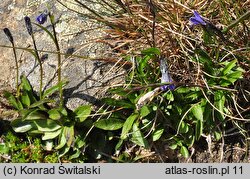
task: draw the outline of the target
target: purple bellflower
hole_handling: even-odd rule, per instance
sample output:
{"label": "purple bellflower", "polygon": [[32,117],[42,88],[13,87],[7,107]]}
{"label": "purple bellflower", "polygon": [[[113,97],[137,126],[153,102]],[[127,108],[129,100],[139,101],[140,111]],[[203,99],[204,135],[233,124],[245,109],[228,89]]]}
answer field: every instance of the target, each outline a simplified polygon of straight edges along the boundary
{"label": "purple bellflower", "polygon": [[[161,79],[161,83],[169,83],[173,82],[172,78],[169,75],[167,68],[167,66],[165,58],[161,58],[160,61],[160,68],[162,75]],[[165,85],[161,86],[161,90],[164,91],[169,90],[167,89],[171,90],[174,90],[176,86],[173,84],[168,84],[170,85]]]}
{"label": "purple bellflower", "polygon": [[197,11],[194,11],[194,16],[189,19],[191,24],[191,27],[195,25],[200,25],[205,26],[208,24],[206,22],[202,17]]}
{"label": "purple bellflower", "polygon": [[47,20],[48,13],[44,12],[42,13],[38,16],[36,17],[36,21],[40,24],[44,24]]}

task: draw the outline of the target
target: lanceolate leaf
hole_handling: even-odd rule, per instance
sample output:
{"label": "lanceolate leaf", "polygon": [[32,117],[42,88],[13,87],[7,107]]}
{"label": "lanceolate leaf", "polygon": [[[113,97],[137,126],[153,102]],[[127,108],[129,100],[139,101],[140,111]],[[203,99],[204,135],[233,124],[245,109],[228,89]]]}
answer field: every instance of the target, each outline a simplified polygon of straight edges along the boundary
{"label": "lanceolate leaf", "polygon": [[63,133],[66,139],[67,146],[69,146],[70,147],[74,139],[74,126],[73,125],[69,127],[67,126],[65,126],[64,129]]}
{"label": "lanceolate leaf", "polygon": [[199,140],[200,136],[201,137],[203,129],[203,122],[200,120],[199,120],[196,122],[195,135],[196,140]]}
{"label": "lanceolate leaf", "polygon": [[114,118],[110,118],[108,119],[102,119],[94,123],[94,126],[101,129],[106,130],[117,130],[123,127],[124,121],[119,119]]}
{"label": "lanceolate leaf", "polygon": [[15,120],[11,122],[11,125],[14,131],[18,133],[23,133],[35,128],[36,128],[35,124],[31,121],[24,121],[21,119],[15,119]]}
{"label": "lanceolate leaf", "polygon": [[63,81],[58,84],[54,86],[53,86],[50,88],[44,91],[43,96],[43,98],[47,97],[51,95],[57,91],[59,91],[60,86],[62,86],[62,87],[66,85],[68,83],[64,81]]}
{"label": "lanceolate leaf", "polygon": [[45,132],[42,138],[42,140],[47,140],[57,138],[55,137],[59,136],[60,132],[61,134],[62,129],[57,130],[52,132]]}
{"label": "lanceolate leaf", "polygon": [[61,126],[57,124],[54,120],[48,119],[43,119],[41,120],[34,120],[35,123],[38,129],[39,130],[45,132],[50,132],[55,131],[61,128]]}
{"label": "lanceolate leaf", "polygon": [[91,112],[91,106],[89,105],[83,105],[85,106],[81,106],[77,108],[74,112],[75,113],[77,118],[79,118],[79,122],[81,122],[85,121],[90,114]]}
{"label": "lanceolate leaf", "polygon": [[148,144],[140,130],[138,126],[139,125],[138,123],[134,123],[133,126],[132,138],[131,140],[136,144],[143,147],[147,148],[148,146]]}
{"label": "lanceolate leaf", "polygon": [[134,113],[135,114],[130,115],[125,122],[123,126],[121,135],[121,139],[123,139],[127,138],[127,135],[128,133],[131,129],[135,120],[138,118],[138,114]]}
{"label": "lanceolate leaf", "polygon": [[196,119],[202,121],[203,121],[203,113],[202,108],[200,104],[196,104],[196,105],[192,107],[192,112]]}
{"label": "lanceolate leaf", "polygon": [[189,153],[186,147],[185,146],[181,146],[180,153],[181,153],[183,157],[188,158],[189,157]]}
{"label": "lanceolate leaf", "polygon": [[222,71],[222,75],[225,75],[229,73],[232,68],[236,66],[236,64],[237,60],[235,60],[237,59],[233,60],[225,66],[223,70]]}
{"label": "lanceolate leaf", "polygon": [[21,103],[17,101],[15,97],[13,96],[15,95],[13,95],[7,91],[5,91],[4,94],[5,98],[7,98],[9,102],[12,106],[18,110],[24,109],[23,108],[23,107]]}

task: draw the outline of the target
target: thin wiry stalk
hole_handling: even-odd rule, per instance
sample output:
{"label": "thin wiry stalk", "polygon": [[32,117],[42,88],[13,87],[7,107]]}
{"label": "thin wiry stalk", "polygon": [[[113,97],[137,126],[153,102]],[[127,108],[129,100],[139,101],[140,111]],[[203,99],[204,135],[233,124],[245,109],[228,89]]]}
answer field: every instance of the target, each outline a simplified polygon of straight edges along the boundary
{"label": "thin wiry stalk", "polygon": [[39,55],[38,52],[35,39],[34,36],[33,32],[31,36],[32,38],[33,44],[35,51],[35,52],[37,59],[38,62],[40,67],[40,84],[39,91],[40,99],[42,99],[42,94],[43,80],[43,68],[41,60]]}
{"label": "thin wiry stalk", "polygon": [[15,46],[13,37],[11,33],[8,28],[4,28],[3,30],[5,34],[8,38],[11,43],[13,48],[12,47],[15,61],[16,69],[16,86],[17,98],[19,95],[19,69],[17,57]]}
{"label": "thin wiry stalk", "polygon": [[63,89],[61,84],[60,86],[61,82],[61,56],[60,49],[56,33],[54,19],[53,21],[53,17],[49,12],[49,16],[51,23],[53,31],[55,42],[56,47],[57,51],[58,59],[57,57],[58,61],[58,71],[57,69],[58,77],[59,92],[59,96],[60,106],[64,105],[63,104]]}

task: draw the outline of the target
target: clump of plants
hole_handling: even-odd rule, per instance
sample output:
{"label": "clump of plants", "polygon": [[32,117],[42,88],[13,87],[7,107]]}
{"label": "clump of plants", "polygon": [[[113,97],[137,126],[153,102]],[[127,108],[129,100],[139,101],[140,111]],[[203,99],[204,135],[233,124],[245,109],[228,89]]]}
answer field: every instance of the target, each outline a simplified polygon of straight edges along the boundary
{"label": "clump of plants", "polygon": [[[70,159],[78,158],[85,153],[81,149],[86,146],[86,142],[84,136],[88,131],[87,127],[85,125],[85,121],[91,113],[91,106],[87,105],[81,106],[73,111],[67,108],[64,103],[63,96],[63,87],[68,83],[61,80],[61,57],[60,50],[55,30],[54,16],[50,13],[44,12],[37,19],[38,23],[33,23],[29,17],[25,16],[25,22],[27,30],[33,41],[34,49],[24,49],[31,53],[38,62],[40,67],[40,86],[38,94],[34,91],[32,86],[25,75],[20,75],[20,82],[19,84],[18,63],[14,43],[14,39],[9,29],[5,28],[4,32],[11,43],[13,48],[17,71],[16,78],[16,92],[15,94],[5,91],[4,95],[12,106],[18,113],[18,117],[11,122],[11,126],[16,133],[24,133],[42,140],[44,144],[44,150],[49,151],[55,150],[59,153],[56,155],[60,158],[70,151],[71,154],[69,158]],[[55,44],[58,55],[58,71],[57,69],[58,80],[57,84],[47,89],[43,90],[43,69],[41,59],[37,48],[32,25],[36,25],[42,29],[48,34]],[[52,27],[52,32],[51,32],[41,25],[46,21],[47,17],[49,17]],[[55,99],[51,99],[51,95],[59,92],[59,102]],[[77,125],[81,125],[82,129],[78,132]],[[83,130],[85,126],[86,130]]]}
{"label": "clump of plants", "polygon": [[[210,20],[180,2],[140,1],[113,1],[109,3],[100,0],[100,4],[113,10],[106,14],[97,12],[87,6],[82,1],[74,0],[80,6],[89,10],[94,16],[89,16],[109,26],[108,32],[109,36],[100,41],[109,44],[110,41],[119,41],[118,45],[112,48],[111,54],[128,61],[131,66],[127,74],[125,83],[111,88],[107,97],[102,99],[104,105],[94,113],[90,105],[81,106],[74,110],[70,110],[65,106],[63,96],[63,87],[68,83],[61,80],[61,54],[55,30],[54,16],[49,12],[42,13],[37,19],[38,25],[25,16],[27,30],[33,41],[34,49],[24,49],[33,55],[40,65],[40,91],[36,93],[25,75],[21,75],[20,80],[14,40],[9,29],[3,29],[12,45],[17,72],[16,83],[16,93],[5,92],[5,96],[18,113],[18,118],[11,122],[11,126],[16,133],[22,133],[32,137],[36,146],[42,145],[45,151],[57,153],[47,158],[48,163],[57,157],[62,161],[72,161],[78,162],[103,159],[110,162],[135,162],[147,156],[140,155],[140,151],[147,149],[151,151],[158,151],[154,144],[159,143],[168,149],[175,150],[186,159],[192,157],[196,145],[202,140],[206,140],[209,150],[212,141],[221,141],[228,135],[241,134],[247,147],[249,142],[249,89],[246,84],[250,84],[246,77],[249,73],[247,66],[249,59],[249,44],[244,35],[242,41],[238,41],[236,33],[230,31],[238,25],[244,34],[250,34],[245,22],[249,17],[249,10],[243,13],[240,9],[235,21],[230,20],[229,15],[222,20],[227,26],[222,30],[211,22],[217,14],[210,11],[206,13]],[[32,28],[32,25],[36,25],[49,35],[55,44],[58,57],[58,83],[48,89],[43,89],[43,69]],[[2,153],[7,155],[11,150],[5,141],[1,146]],[[49,18],[52,26],[52,32],[41,25]],[[59,93],[59,100],[50,98],[55,93]],[[218,7],[223,9],[226,5],[221,2]],[[36,162],[40,160],[34,156],[31,160]],[[243,5],[238,1],[239,6]],[[26,158],[26,155],[19,158]],[[64,5],[62,1],[57,1]]]}

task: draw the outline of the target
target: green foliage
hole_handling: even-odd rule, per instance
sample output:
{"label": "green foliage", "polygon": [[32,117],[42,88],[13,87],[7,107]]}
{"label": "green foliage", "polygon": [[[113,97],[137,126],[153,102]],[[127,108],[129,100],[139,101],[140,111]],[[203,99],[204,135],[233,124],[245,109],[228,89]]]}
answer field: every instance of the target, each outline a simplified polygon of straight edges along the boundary
{"label": "green foliage", "polygon": [[[120,88],[111,89],[111,92],[120,96],[119,99],[107,98],[103,100],[106,104],[115,108],[121,107],[124,109],[113,113],[109,117],[104,115],[103,118],[98,121],[95,126],[101,129],[113,131],[114,130],[120,130],[120,133],[114,132],[114,135],[118,135],[119,140],[116,146],[116,150],[120,150],[126,142],[131,142],[146,149],[150,143],[159,140],[167,140],[171,144],[170,148],[174,150],[179,150],[181,155],[187,158],[189,154],[188,148],[192,147],[195,141],[199,141],[203,134],[211,134],[218,139],[227,123],[225,114],[230,115],[228,112],[231,101],[230,97],[232,92],[226,89],[242,76],[242,69],[237,66],[237,60],[233,60],[228,62],[214,62],[205,51],[197,48],[197,52],[199,63],[204,66],[205,77],[210,88],[202,87],[191,87],[179,86],[176,90],[156,93],[153,90],[158,87],[147,86],[158,82],[160,78],[159,74],[159,69],[157,61],[160,54],[158,49],[153,48],[142,51],[142,56],[136,57],[137,68],[128,75],[127,83],[128,89]],[[136,84],[140,86],[140,90],[136,90],[132,86]],[[137,109],[133,106],[139,106]],[[142,105],[138,105],[139,101]],[[116,116],[122,116],[119,118]]]}
{"label": "green foliage", "polygon": [[[75,125],[80,123],[84,125],[84,121],[87,119],[91,112],[91,106],[87,105],[81,106],[74,111],[72,111],[64,107],[55,108],[56,104],[55,100],[49,100],[49,95],[51,95],[59,90],[58,85],[52,87],[44,92],[42,100],[38,98],[28,80],[25,76],[21,76],[20,93],[18,97],[16,97],[8,92],[5,92],[5,96],[16,110],[18,111],[19,117],[11,122],[11,125],[14,131],[18,133],[26,133],[32,136],[35,136],[42,139],[47,145],[46,150],[51,151],[54,147],[54,149],[59,150],[59,157],[61,157],[70,151],[71,147],[75,151],[70,158],[74,158],[80,155],[80,148],[75,148],[74,145],[76,140],[75,131]],[[2,145],[2,151],[7,150]],[[82,138],[82,143],[85,143],[84,139]],[[81,142],[79,138],[78,137],[78,142]]]}

